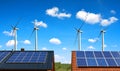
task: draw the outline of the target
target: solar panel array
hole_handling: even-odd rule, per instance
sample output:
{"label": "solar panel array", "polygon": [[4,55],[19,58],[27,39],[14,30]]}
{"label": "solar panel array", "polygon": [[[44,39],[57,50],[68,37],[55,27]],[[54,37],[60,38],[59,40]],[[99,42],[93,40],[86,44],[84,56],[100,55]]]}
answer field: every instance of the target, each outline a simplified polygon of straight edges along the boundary
{"label": "solar panel array", "polygon": [[0,51],[0,64],[10,53],[11,52],[6,52],[2,51],[1,53]]}
{"label": "solar panel array", "polygon": [[93,66],[102,67],[113,67],[117,66],[120,67],[120,52],[114,51],[102,51],[104,52],[100,51],[76,51],[77,66],[79,67],[83,67],[87,66],[88,67],[93,67],[91,66],[95,67]]}
{"label": "solar panel array", "polygon": [[8,63],[45,63],[46,62],[47,54],[49,52],[39,52],[35,51],[37,52],[16,52],[5,62]]}

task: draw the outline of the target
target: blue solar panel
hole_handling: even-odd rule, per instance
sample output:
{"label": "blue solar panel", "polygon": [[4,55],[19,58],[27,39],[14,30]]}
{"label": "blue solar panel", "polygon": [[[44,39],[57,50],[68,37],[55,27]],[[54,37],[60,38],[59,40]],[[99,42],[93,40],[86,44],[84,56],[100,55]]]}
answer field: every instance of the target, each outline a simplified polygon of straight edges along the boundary
{"label": "blue solar panel", "polygon": [[95,60],[96,59],[87,59],[88,65],[89,66],[97,66],[97,64]]}
{"label": "blue solar panel", "polygon": [[118,66],[120,67],[120,52],[110,51],[78,51],[76,52],[77,56],[76,54],[77,64],[78,67],[84,66],[88,66],[86,67],[91,66],[96,66],[99,67],[97,66],[103,67],[101,66],[106,67],[108,67],[113,66],[111,67]]}
{"label": "blue solar panel", "polygon": [[84,59],[77,59],[77,63],[79,64],[76,65],[81,66],[87,66],[86,60]]}
{"label": "blue solar panel", "polygon": [[115,59],[117,64],[118,64],[119,67],[120,65],[120,59]]}
{"label": "blue solar panel", "polygon": [[6,63],[45,63],[46,61],[47,56],[47,52],[15,52],[7,61]]}
{"label": "blue solar panel", "polygon": [[77,52],[77,57],[85,58],[83,57],[85,57],[84,52],[85,51],[80,51],[82,52]]}
{"label": "blue solar panel", "polygon": [[109,66],[117,66],[114,60],[112,59],[106,59],[107,62]]}
{"label": "blue solar panel", "polygon": [[103,58],[102,52],[95,51],[94,53],[96,58]]}
{"label": "blue solar panel", "polygon": [[86,53],[86,57],[89,58],[94,58],[93,52],[89,51],[87,52]]}
{"label": "blue solar panel", "polygon": [[98,65],[101,66],[107,66],[107,64],[105,60],[106,59],[97,59]]}
{"label": "blue solar panel", "polygon": [[107,58],[112,58],[112,57],[111,53],[107,51],[108,52],[103,52],[104,56]]}
{"label": "blue solar panel", "polygon": [[5,51],[7,52],[2,51],[4,52],[0,52],[0,62],[1,62],[11,53],[7,51]]}
{"label": "blue solar panel", "polygon": [[117,52],[111,52],[114,58],[120,58],[120,54]]}

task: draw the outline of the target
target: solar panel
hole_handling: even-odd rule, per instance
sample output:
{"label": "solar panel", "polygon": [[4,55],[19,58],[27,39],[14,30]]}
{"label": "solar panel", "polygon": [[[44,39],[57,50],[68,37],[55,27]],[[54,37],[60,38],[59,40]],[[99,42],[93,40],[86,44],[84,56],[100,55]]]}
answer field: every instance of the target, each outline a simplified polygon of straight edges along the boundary
{"label": "solar panel", "polygon": [[116,66],[120,67],[120,52],[114,51],[76,51],[76,55],[77,65],[78,67],[85,66],[89,67],[90,65],[90,67],[92,66],[95,67],[93,66],[100,67],[112,67]]}
{"label": "solar panel", "polygon": [[5,62],[8,63],[45,63],[46,61],[47,56],[47,52],[16,52]]}
{"label": "solar panel", "polygon": [[86,66],[87,64],[85,59],[77,59],[77,62],[79,66]]}
{"label": "solar panel", "polygon": [[0,52],[0,63],[11,53],[7,51],[2,51],[4,52]]}
{"label": "solar panel", "polygon": [[97,66],[97,64],[95,60],[96,59],[91,58],[93,59],[87,59],[88,66]]}

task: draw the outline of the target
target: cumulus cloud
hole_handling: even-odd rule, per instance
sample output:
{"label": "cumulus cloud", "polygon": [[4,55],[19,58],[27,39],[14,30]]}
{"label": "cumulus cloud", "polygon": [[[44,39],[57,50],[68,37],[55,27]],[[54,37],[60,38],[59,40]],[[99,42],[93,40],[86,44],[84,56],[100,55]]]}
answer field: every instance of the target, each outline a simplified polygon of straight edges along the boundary
{"label": "cumulus cloud", "polygon": [[13,46],[15,44],[14,40],[9,40],[6,44],[7,47]]}
{"label": "cumulus cloud", "polygon": [[101,24],[102,26],[106,26],[110,25],[118,20],[116,17],[111,17],[108,19],[102,19]]}
{"label": "cumulus cloud", "polygon": [[71,17],[71,14],[67,13],[69,14],[65,13],[62,13],[60,12],[58,7],[54,7],[50,9],[48,9],[46,10],[46,14],[53,17],[62,18],[66,18],[64,17],[69,18]]}
{"label": "cumulus cloud", "polygon": [[61,42],[58,38],[51,38],[49,41],[50,43],[58,45],[62,43]]}
{"label": "cumulus cloud", "polygon": [[11,32],[7,31],[3,31],[3,35],[4,34],[8,36],[14,36],[13,30],[9,31]]}
{"label": "cumulus cloud", "polygon": [[64,47],[61,49],[65,51],[68,49]]}
{"label": "cumulus cloud", "polygon": [[79,11],[78,11],[76,15],[76,19],[77,18],[86,22],[90,24],[95,24],[100,22],[101,16],[100,14],[90,13],[83,10]]}
{"label": "cumulus cloud", "polygon": [[88,46],[88,50],[89,48],[91,50],[92,48],[92,50],[95,49],[93,46]]}
{"label": "cumulus cloud", "polygon": [[88,39],[88,42],[94,43],[99,39],[95,38],[93,39]]}
{"label": "cumulus cloud", "polygon": [[30,44],[32,43],[28,40],[24,40],[23,43],[26,44]]}
{"label": "cumulus cloud", "polygon": [[[98,14],[87,12],[84,10],[80,10],[82,11],[78,11],[76,14],[76,18],[77,18],[86,22],[89,24],[98,24],[99,23],[103,26],[108,26],[117,21],[118,19],[115,17],[111,17],[107,19],[101,18],[103,17],[99,14]],[[114,12],[114,10],[110,11],[113,12]]]}
{"label": "cumulus cloud", "polygon": [[115,10],[111,10],[110,13],[115,14],[116,14],[116,11]]}
{"label": "cumulus cloud", "polygon": [[39,21],[35,20],[34,24],[37,26],[41,26],[42,27],[47,28],[47,24],[42,21]]}

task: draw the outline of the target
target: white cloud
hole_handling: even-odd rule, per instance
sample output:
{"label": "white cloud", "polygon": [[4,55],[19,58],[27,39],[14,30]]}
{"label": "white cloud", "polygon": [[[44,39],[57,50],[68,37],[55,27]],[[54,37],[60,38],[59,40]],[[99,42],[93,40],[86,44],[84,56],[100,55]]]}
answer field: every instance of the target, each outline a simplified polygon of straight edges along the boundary
{"label": "white cloud", "polygon": [[86,22],[90,24],[94,24],[99,23],[101,19],[101,15],[100,14],[90,13],[83,10],[79,11],[78,11],[76,15],[76,19],[77,18]]}
{"label": "white cloud", "polygon": [[96,49],[92,46],[88,46],[88,49]]}
{"label": "white cloud", "polygon": [[49,50],[45,47],[43,47],[42,50]]}
{"label": "white cloud", "polygon": [[93,39],[88,39],[88,42],[94,43],[99,39],[95,38]]}
{"label": "white cloud", "polygon": [[[14,40],[9,40],[6,44],[7,47],[13,46],[15,44]],[[18,42],[17,41],[17,43],[18,43]]]}
{"label": "white cloud", "polygon": [[108,19],[102,19],[101,24],[102,26],[106,26],[110,25],[118,20],[116,17],[111,17]]}
{"label": "white cloud", "polygon": [[3,35],[4,34],[8,36],[14,36],[13,30],[9,31],[11,32],[7,31],[3,31]]}
{"label": "white cloud", "polygon": [[116,11],[115,10],[111,10],[110,13],[115,14],[116,14]]}
{"label": "white cloud", "polygon": [[68,49],[64,47],[61,49],[65,51]]}
{"label": "white cloud", "polygon": [[[103,19],[101,15],[99,14],[98,14],[87,12],[84,10],[80,10],[82,11],[78,11],[76,15],[76,19],[77,18],[86,22],[90,24],[98,24],[99,23],[103,26],[108,26],[117,21],[118,19],[115,17],[111,17],[107,19]],[[114,12],[114,10],[111,11]]]}
{"label": "white cloud", "polygon": [[63,13],[59,12],[59,8],[58,7],[54,7],[50,9],[48,9],[46,10],[46,14],[53,17],[62,18],[66,18],[64,17],[69,18],[71,17],[71,14],[67,13],[69,14],[66,13]]}
{"label": "white cloud", "polygon": [[23,43],[26,44],[30,44],[32,43],[28,40],[24,40]]}
{"label": "white cloud", "polygon": [[51,38],[49,41],[50,43],[58,45],[62,43],[61,42],[58,38]]}
{"label": "white cloud", "polygon": [[47,24],[42,21],[39,21],[35,20],[34,24],[37,26],[41,26],[42,27],[47,28]]}

